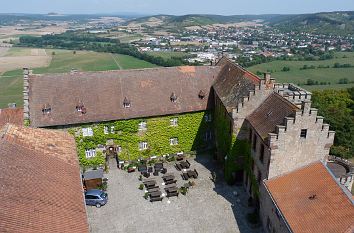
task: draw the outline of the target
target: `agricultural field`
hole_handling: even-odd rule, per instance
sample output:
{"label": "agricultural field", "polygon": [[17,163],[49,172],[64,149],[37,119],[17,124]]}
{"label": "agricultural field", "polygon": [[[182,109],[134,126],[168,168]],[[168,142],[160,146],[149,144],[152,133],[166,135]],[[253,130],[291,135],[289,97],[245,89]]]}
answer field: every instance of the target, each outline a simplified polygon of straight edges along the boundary
{"label": "agricultural field", "polygon": [[[26,66],[32,68],[33,68],[33,73],[39,74],[46,73],[64,73],[69,72],[73,69],[80,71],[103,71],[108,70],[131,69],[156,67],[156,65],[135,58],[130,56],[117,54],[101,53],[86,51],[77,51],[74,55],[74,51],[64,50],[53,50],[49,49],[38,51],[31,51],[34,49],[22,48],[11,48],[0,57],[0,65],[1,63],[1,59],[6,59],[11,58],[12,70],[8,71],[9,69],[0,72],[0,108],[7,107],[8,103],[15,103],[19,106],[23,106],[22,99],[23,82],[22,79],[22,68]],[[46,54],[48,61],[47,63],[39,63],[35,60],[36,56],[28,56],[39,64],[36,66],[32,66],[33,63],[23,62],[23,57],[28,57],[21,55],[35,54]]]}
{"label": "agricultural field", "polygon": [[45,50],[43,49],[18,48],[13,47],[9,49],[5,48],[2,48],[3,52],[1,52],[0,61],[0,74],[9,71],[26,67],[33,67],[33,68],[37,67],[48,66],[51,60],[51,57],[47,55]]}
{"label": "agricultural field", "polygon": [[[260,72],[271,72],[273,78],[275,78],[277,82],[291,82],[304,87],[309,90],[324,89],[342,89],[354,86],[354,67],[346,68],[333,68],[335,63],[344,64],[349,64],[354,66],[354,52],[340,52],[335,54],[335,58],[330,60],[318,61],[275,61],[268,63],[261,64],[250,67],[249,70],[255,73]],[[318,84],[322,83],[326,83],[326,85],[306,85],[308,78],[318,82]],[[338,84],[341,79],[348,79],[348,84]],[[306,65],[309,67],[314,66],[314,69],[302,69]],[[291,68],[289,71],[281,71],[285,67]],[[329,65],[329,68],[319,68],[319,66],[325,67]]]}

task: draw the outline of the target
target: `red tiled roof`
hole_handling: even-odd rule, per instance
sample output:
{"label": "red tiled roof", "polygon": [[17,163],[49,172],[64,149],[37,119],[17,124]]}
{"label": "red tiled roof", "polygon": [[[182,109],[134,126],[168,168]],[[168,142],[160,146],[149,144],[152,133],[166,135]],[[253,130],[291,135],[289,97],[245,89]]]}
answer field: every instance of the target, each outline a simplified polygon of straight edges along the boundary
{"label": "red tiled roof", "polygon": [[9,123],[17,125],[23,125],[23,108],[7,108],[3,109],[0,109],[0,128],[6,124]]}
{"label": "red tiled roof", "polygon": [[[329,172],[321,162],[317,162],[308,166],[299,169],[282,176],[265,181],[265,185],[271,194],[274,200],[288,224],[294,233],[335,233],[354,232],[354,208],[353,201],[336,182]],[[311,200],[310,196],[314,197]]]}
{"label": "red tiled roof", "polygon": [[284,118],[290,116],[294,115],[299,108],[278,94],[276,93],[272,93],[255,111],[246,118],[249,122],[263,139],[267,137],[269,133],[274,132],[277,125],[282,125],[284,122]]}
{"label": "red tiled roof", "polygon": [[[31,76],[29,80],[30,85],[29,98],[30,120],[32,126],[39,127],[85,123],[154,116],[168,115],[182,113],[200,111],[208,109],[212,103],[209,97],[210,90],[214,80],[220,71],[220,67],[191,67],[186,66],[182,67],[177,67],[99,72],[92,72],[68,74],[54,74]],[[81,115],[75,108],[79,103],[84,105],[86,113]],[[43,106],[50,106],[52,112],[48,115],[42,112]],[[123,103],[125,99],[129,100],[131,108],[124,108]],[[175,102],[171,101],[170,97],[173,92],[177,98]],[[199,95],[200,91],[205,92],[205,96],[202,100]]]}
{"label": "red tiled roof", "polygon": [[0,210],[0,232],[41,232],[60,233],[64,232],[77,233],[81,233],[88,232],[88,226],[84,201],[78,160],[76,150],[75,142],[72,136],[64,132],[39,129],[26,128],[7,124],[0,131],[0,197],[3,201]]}

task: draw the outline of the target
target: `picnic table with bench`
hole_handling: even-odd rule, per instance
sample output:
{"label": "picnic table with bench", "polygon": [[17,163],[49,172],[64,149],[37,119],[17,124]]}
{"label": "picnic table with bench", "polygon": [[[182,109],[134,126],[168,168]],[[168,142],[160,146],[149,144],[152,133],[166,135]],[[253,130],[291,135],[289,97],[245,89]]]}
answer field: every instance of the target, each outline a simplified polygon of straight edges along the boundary
{"label": "picnic table with bench", "polygon": [[175,176],[174,175],[170,175],[168,176],[164,176],[163,179],[166,183],[166,181],[174,180],[175,178]]}
{"label": "picnic table with bench", "polygon": [[161,191],[157,191],[149,193],[150,197],[153,197],[151,198],[156,197],[160,197],[162,193]]}
{"label": "picnic table with bench", "polygon": [[165,188],[165,191],[168,192],[172,193],[173,192],[177,192],[178,190],[177,186],[172,186],[174,187]]}
{"label": "picnic table with bench", "polygon": [[161,189],[157,186],[155,187],[154,187],[150,189],[148,189],[148,193],[152,193],[160,190]]}
{"label": "picnic table with bench", "polygon": [[150,198],[150,202],[161,201],[162,201],[163,197],[152,197],[154,198]]}

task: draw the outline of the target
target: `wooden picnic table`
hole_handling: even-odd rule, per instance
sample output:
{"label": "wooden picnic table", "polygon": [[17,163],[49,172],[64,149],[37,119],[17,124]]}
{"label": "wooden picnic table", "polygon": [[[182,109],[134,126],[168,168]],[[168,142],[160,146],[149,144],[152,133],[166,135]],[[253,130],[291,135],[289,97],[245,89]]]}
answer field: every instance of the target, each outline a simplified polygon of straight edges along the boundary
{"label": "wooden picnic table", "polygon": [[166,188],[164,189],[168,192],[177,192],[178,190],[178,189],[175,185],[174,187]]}
{"label": "wooden picnic table", "polygon": [[176,178],[173,176],[168,176],[163,178],[165,182],[166,181],[174,180]]}
{"label": "wooden picnic table", "polygon": [[160,192],[162,191],[158,191],[150,193],[150,197],[160,197],[162,193]]}
{"label": "wooden picnic table", "polygon": [[172,176],[175,174],[171,173],[167,173],[163,175],[162,178],[169,176],[173,175]]}
{"label": "wooden picnic table", "polygon": [[164,186],[166,190],[166,188],[176,187],[176,183],[171,183],[173,184],[169,184]]}
{"label": "wooden picnic table", "polygon": [[142,184],[153,184],[151,183],[156,184],[156,181],[154,180],[147,180],[142,182],[144,183]]}
{"label": "wooden picnic table", "polygon": [[153,181],[155,181],[155,179],[153,178],[149,178],[151,179],[147,179],[143,180],[143,184]]}
{"label": "wooden picnic table", "polygon": [[149,194],[150,193],[155,192],[160,190],[160,188],[159,187],[155,187],[151,189],[148,189]]}
{"label": "wooden picnic table", "polygon": [[155,186],[150,186],[146,187],[148,191],[149,190],[154,189],[156,188],[159,188],[159,186],[153,185]]}

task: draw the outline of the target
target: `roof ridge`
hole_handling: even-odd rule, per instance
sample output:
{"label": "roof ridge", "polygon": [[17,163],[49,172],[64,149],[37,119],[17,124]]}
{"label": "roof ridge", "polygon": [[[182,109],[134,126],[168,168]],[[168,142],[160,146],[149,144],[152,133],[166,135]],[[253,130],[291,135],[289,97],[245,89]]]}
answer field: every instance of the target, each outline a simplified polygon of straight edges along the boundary
{"label": "roof ridge", "polygon": [[[76,74],[84,74],[88,73],[92,74],[99,73],[109,73],[118,72],[116,73],[123,72],[132,72],[141,71],[141,72],[149,70],[156,70],[167,69],[165,70],[172,69],[177,69],[183,67],[196,67],[194,68],[200,67],[209,68],[213,68],[216,66],[197,66],[183,65],[185,66],[180,66],[162,67],[154,67],[146,68],[130,69],[112,70],[94,71],[77,71],[73,73]],[[28,76],[38,76],[57,75],[70,75],[72,74],[69,70],[68,72],[58,73],[52,73],[36,74],[32,73],[31,75]]]}

